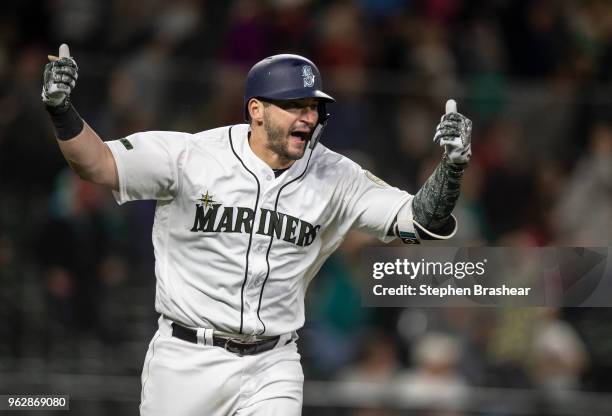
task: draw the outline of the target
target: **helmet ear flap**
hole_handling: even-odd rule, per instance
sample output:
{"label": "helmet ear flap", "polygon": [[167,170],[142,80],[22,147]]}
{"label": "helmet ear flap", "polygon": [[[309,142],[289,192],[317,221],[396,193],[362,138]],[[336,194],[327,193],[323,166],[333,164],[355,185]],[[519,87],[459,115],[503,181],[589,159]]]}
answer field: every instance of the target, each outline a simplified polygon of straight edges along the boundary
{"label": "helmet ear flap", "polygon": [[323,101],[319,101],[318,106],[318,112],[319,116],[317,125],[316,125],[310,140],[309,147],[310,149],[314,149],[320,138],[330,116],[326,109],[326,103]]}
{"label": "helmet ear flap", "polygon": [[318,113],[319,123],[324,123],[329,119],[330,115],[331,114],[327,113],[325,101],[321,100],[319,100],[317,108]]}
{"label": "helmet ear flap", "polygon": [[316,126],[310,139],[309,145],[308,145],[310,149],[314,149],[320,138],[324,128],[327,122],[325,120],[323,123],[319,122]]}

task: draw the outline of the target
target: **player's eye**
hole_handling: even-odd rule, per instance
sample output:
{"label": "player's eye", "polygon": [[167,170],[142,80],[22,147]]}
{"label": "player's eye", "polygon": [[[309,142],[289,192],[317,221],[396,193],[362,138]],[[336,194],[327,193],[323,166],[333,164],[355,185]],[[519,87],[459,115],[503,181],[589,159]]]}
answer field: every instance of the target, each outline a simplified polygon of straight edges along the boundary
{"label": "player's eye", "polygon": [[318,107],[316,103],[310,104],[304,102],[298,101],[280,101],[275,103],[276,105],[286,111],[300,111],[304,109],[307,109],[316,111]]}
{"label": "player's eye", "polygon": [[296,101],[290,101],[286,103],[284,107],[285,109],[290,110],[300,109],[304,106],[302,104]]}

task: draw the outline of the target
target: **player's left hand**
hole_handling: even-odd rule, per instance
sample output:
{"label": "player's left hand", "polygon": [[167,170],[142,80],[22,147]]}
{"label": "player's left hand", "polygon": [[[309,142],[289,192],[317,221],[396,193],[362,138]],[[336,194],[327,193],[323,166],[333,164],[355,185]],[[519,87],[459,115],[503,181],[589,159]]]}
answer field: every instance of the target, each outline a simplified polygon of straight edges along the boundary
{"label": "player's left hand", "polygon": [[445,149],[445,156],[449,162],[459,165],[464,165],[469,162],[471,155],[471,143],[472,121],[463,115],[457,112],[456,103],[453,99],[447,101],[446,106],[446,113],[442,118],[436,129],[436,133],[433,141]]}

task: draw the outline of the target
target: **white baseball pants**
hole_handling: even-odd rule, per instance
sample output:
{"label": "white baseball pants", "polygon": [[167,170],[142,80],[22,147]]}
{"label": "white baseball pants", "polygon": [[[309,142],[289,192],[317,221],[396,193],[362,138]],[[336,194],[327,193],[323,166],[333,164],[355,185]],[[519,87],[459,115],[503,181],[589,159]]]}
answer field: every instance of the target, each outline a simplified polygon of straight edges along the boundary
{"label": "white baseball pants", "polygon": [[191,343],[172,336],[171,321],[160,316],[158,330],[150,343],[143,367],[140,412],[141,416],[278,416],[301,415],[303,384],[304,378],[296,343],[292,342],[255,355],[239,356],[222,348],[208,345]]}

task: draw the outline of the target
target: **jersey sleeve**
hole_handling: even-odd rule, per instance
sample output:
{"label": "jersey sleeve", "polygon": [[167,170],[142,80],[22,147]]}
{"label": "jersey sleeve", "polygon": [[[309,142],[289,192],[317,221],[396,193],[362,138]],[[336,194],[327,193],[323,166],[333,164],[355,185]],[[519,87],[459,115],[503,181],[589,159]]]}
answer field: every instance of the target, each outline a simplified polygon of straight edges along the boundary
{"label": "jersey sleeve", "polygon": [[177,193],[179,185],[179,171],[186,152],[187,140],[184,133],[170,132],[140,132],[118,140],[106,142],[112,153],[116,162],[119,184],[119,191],[113,191],[113,195],[119,204],[136,200],[172,200]]}
{"label": "jersey sleeve", "polygon": [[412,195],[395,187],[389,185],[368,171],[355,164],[347,170],[351,173],[345,177],[345,190],[344,194],[345,214],[345,219],[351,223],[351,228],[357,229],[379,238],[382,242],[389,242],[396,237],[386,235],[391,227],[399,210],[411,199]]}

